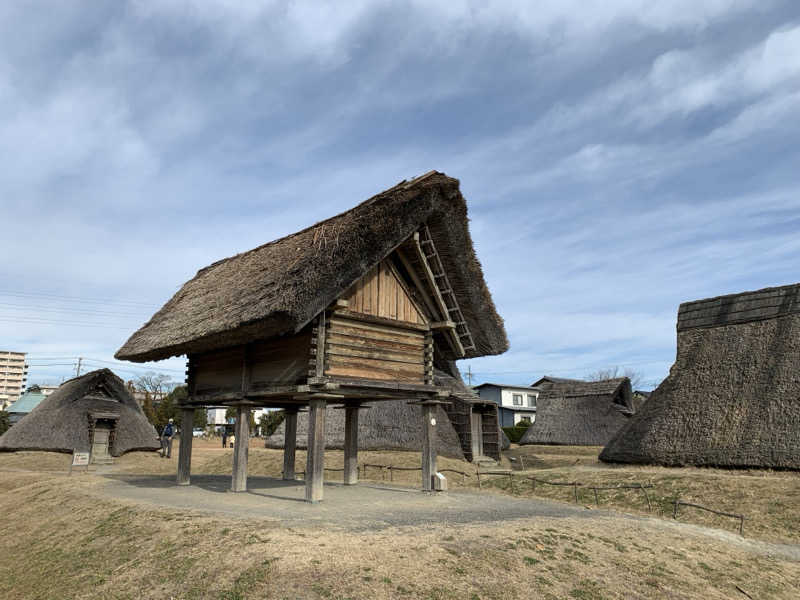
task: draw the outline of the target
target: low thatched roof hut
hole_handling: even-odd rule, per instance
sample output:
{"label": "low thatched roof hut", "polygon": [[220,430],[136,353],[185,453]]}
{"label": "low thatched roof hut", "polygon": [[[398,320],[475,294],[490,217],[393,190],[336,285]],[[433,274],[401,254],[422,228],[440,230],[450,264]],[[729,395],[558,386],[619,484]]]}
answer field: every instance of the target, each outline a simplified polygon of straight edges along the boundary
{"label": "low thatched roof hut", "polygon": [[679,307],[677,325],[677,356],[669,374],[632,419],[608,444],[600,456],[601,460],[612,462],[733,467],[800,469],[800,327],[800,283],[685,303]]}
{"label": "low thatched roof hut", "polygon": [[100,369],[67,381],[43,400],[27,415],[0,437],[0,451],[37,450],[64,452],[103,452],[98,445],[101,431],[107,454],[117,456],[136,450],[154,450],[160,447],[156,432],[126,388],[123,381],[108,369]]}
{"label": "low thatched roof hut", "polygon": [[[363,450],[395,450],[418,451],[422,445],[422,432],[419,424],[422,418],[421,406],[410,405],[404,399],[363,404],[367,408],[361,411],[358,424],[358,449]],[[440,455],[463,460],[464,456],[459,439],[444,410],[438,406],[437,413],[437,451]],[[325,448],[343,449],[345,440],[345,411],[333,406],[327,406],[326,411]],[[297,448],[306,449],[308,432],[308,413],[303,412],[297,416]],[[265,441],[266,448],[284,448],[285,421]]]}
{"label": "low thatched roof hut", "polygon": [[[626,423],[633,411],[631,384],[629,378],[623,377],[603,381],[593,382],[574,380],[551,381],[545,385],[537,400],[537,414],[535,422],[531,425],[520,440],[520,444],[595,445],[603,446]],[[536,383],[541,385],[542,380]]]}
{"label": "low thatched roof hut", "polygon": [[[442,399],[447,403],[437,408],[437,453],[452,458],[471,460],[483,456],[499,460],[501,442],[497,425],[496,404],[485,401],[465,386],[453,363],[446,365],[455,375],[436,369],[434,375],[436,385],[449,389],[450,396]],[[361,415],[358,426],[358,448],[364,450],[398,450],[419,451],[422,443],[422,432],[418,425],[421,419],[421,408],[404,400],[373,402]],[[326,448],[344,449],[345,431],[344,411],[329,405],[326,417]],[[300,413],[297,420],[297,448],[307,448],[308,414]],[[265,442],[267,448],[284,448],[285,426],[283,422]],[[473,442],[472,418],[481,420],[481,440]]]}

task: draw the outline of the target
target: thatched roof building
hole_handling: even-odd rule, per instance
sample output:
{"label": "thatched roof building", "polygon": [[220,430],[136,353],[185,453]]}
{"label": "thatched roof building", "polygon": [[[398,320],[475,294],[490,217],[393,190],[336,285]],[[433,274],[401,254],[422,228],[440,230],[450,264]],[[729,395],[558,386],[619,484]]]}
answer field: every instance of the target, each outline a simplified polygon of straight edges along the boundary
{"label": "thatched roof building", "polygon": [[[422,446],[422,432],[419,426],[422,417],[421,406],[409,405],[404,399],[363,404],[367,408],[361,411],[358,424],[358,450],[393,450],[418,451]],[[463,460],[464,456],[459,439],[444,410],[438,406],[437,413],[437,451],[440,455]],[[343,449],[345,440],[345,411],[333,406],[327,406],[326,411],[325,448]],[[302,412],[297,417],[297,448],[306,449],[308,436],[308,413]],[[285,424],[283,422],[265,442],[266,448],[284,448]]]}
{"label": "thatched roof building", "polygon": [[[352,442],[359,413],[355,407],[364,402],[413,400],[424,405],[414,429],[425,429],[426,440],[435,426],[428,414],[436,402],[452,393],[435,381],[434,368],[444,369],[448,361],[502,353],[509,347],[503,323],[496,311],[472,245],[465,202],[457,180],[433,171],[410,181],[404,181],[345,212],[303,230],[203,268],[116,353],[117,358],[141,362],[187,354],[189,358],[185,412],[199,406],[238,405],[237,425],[252,407],[284,407],[293,426],[298,407],[310,406],[309,426],[314,442],[312,456],[314,478],[307,483],[307,496],[312,502],[321,498],[323,434],[327,404],[346,406],[344,429],[351,433],[344,453],[358,452]],[[233,489],[243,490],[246,438],[235,453]],[[474,440],[483,440],[482,426],[492,420],[478,404],[469,414]],[[435,465],[430,444],[423,444],[423,485],[432,485],[425,470]],[[178,480],[188,482],[188,444],[180,453],[186,456]],[[284,473],[291,473],[294,456],[290,440]],[[245,427],[236,434],[237,445],[246,435]],[[495,421],[494,446],[499,448]],[[417,435],[409,431],[399,437]]]}
{"label": "thatched roof building", "polygon": [[631,420],[608,444],[600,456],[601,460],[613,462],[734,467],[754,467],[800,469],[800,283],[680,304],[677,323],[677,356],[669,374]]}
{"label": "thatched roof building", "polygon": [[[474,460],[477,448],[479,455],[499,460],[501,441],[497,434],[496,407],[493,402],[484,401],[465,386],[457,372],[455,376],[436,368],[435,373],[436,385],[446,387],[452,394],[443,400],[448,403],[437,408],[437,453],[452,458]],[[370,403],[359,419],[358,446],[360,450],[396,450],[419,451],[422,443],[422,432],[418,424],[421,419],[421,408],[403,400]],[[329,405],[326,417],[326,447],[340,449],[344,448],[345,430],[344,411]],[[297,448],[307,448],[308,416],[302,412],[297,418]],[[283,422],[265,442],[267,448],[284,448],[285,426]],[[479,445],[473,445],[472,414],[480,415],[482,438]],[[448,368],[456,369],[451,363]]]}
{"label": "thatched roof building", "polygon": [[536,384],[544,388],[537,399],[537,416],[535,422],[527,429],[519,444],[604,445],[626,423],[633,411],[631,384],[629,378],[623,377],[604,381],[590,382],[575,380],[565,380],[545,382],[540,381]]}
{"label": "thatched roof building", "polygon": [[107,432],[107,450],[110,455],[117,456],[136,450],[154,450],[160,447],[155,429],[150,424],[126,388],[123,381],[108,369],[101,369],[67,381],[54,392],[45,398],[27,415],[0,437],[0,451],[39,450],[66,452],[88,452],[93,450],[94,434],[99,429]]}

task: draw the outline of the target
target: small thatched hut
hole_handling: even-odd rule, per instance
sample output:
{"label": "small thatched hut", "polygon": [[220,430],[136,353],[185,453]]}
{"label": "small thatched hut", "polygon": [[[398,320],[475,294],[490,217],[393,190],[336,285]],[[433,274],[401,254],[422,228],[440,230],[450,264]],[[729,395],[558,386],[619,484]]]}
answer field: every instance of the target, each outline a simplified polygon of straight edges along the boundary
{"label": "small thatched hut", "polygon": [[[402,400],[394,400],[363,405],[358,424],[358,450],[397,450],[418,451],[422,446],[422,432],[419,426],[422,416],[422,408]],[[464,455],[457,435],[444,410],[439,406],[436,411],[437,427],[437,450],[440,455],[458,459],[464,459]],[[325,442],[326,448],[341,449],[345,448],[345,411],[329,405],[326,410]],[[308,432],[308,413],[300,413],[297,418],[297,448],[306,449]],[[269,448],[285,448],[285,421],[266,439],[265,446]]]}
{"label": "small thatched hut", "polygon": [[531,425],[520,440],[520,444],[595,445],[604,446],[626,422],[633,413],[631,384],[629,378],[623,377],[604,381],[592,382],[573,380],[540,381],[536,384],[544,388],[538,397],[536,421]]}
{"label": "small thatched hut", "polygon": [[[437,385],[450,390],[450,395],[443,399],[448,403],[436,408],[437,453],[452,458],[472,460],[484,457],[499,460],[500,442],[494,432],[497,428],[496,404],[483,400],[464,385],[454,365],[450,364],[456,375],[435,369],[435,381]],[[409,404],[405,399],[365,404],[368,410],[362,411],[358,425],[358,449],[363,450],[397,450],[418,451],[422,446],[422,432],[419,426],[422,414],[420,406]],[[329,406],[326,412],[326,448],[342,449],[345,445],[345,411]],[[297,419],[297,447],[305,450],[308,431],[308,414],[300,413]],[[285,448],[285,422],[264,442],[267,448]]]}
{"label": "small thatched hut", "polygon": [[65,452],[91,452],[93,462],[101,462],[133,450],[154,450],[160,447],[156,432],[126,388],[123,381],[108,369],[101,369],[67,381],[54,392],[41,401],[34,409],[0,437],[0,451],[39,450]]}
{"label": "small thatched hut", "polygon": [[[296,233],[210,265],[183,286],[116,354],[116,358],[142,362],[184,354],[188,355],[188,395],[182,419],[190,425],[193,409],[210,406],[236,406],[238,413],[232,490],[246,490],[247,420],[249,411],[260,406],[287,410],[287,447],[284,477],[294,474],[294,435],[298,408],[310,407],[307,500],[321,500],[326,405],[345,406],[345,482],[356,483],[355,457],[359,404],[380,401],[414,401],[423,405],[419,424],[425,440],[434,441],[437,421],[432,417],[435,406],[453,394],[435,381],[434,367],[446,372],[449,361],[502,353],[509,347],[504,326],[496,311],[471,241],[465,202],[457,180],[433,171],[410,181],[404,181],[342,213]],[[469,413],[473,441],[491,435],[499,448],[497,427],[483,427],[485,408],[477,403]],[[191,437],[181,442],[178,482],[189,484]],[[423,443],[423,488],[431,489],[430,469],[435,466],[434,444]]]}
{"label": "small thatched hut", "polygon": [[669,374],[631,420],[608,444],[600,456],[601,460],[612,462],[659,464],[671,466],[684,465],[800,469],[800,283],[685,303],[679,307],[677,323],[677,356]]}

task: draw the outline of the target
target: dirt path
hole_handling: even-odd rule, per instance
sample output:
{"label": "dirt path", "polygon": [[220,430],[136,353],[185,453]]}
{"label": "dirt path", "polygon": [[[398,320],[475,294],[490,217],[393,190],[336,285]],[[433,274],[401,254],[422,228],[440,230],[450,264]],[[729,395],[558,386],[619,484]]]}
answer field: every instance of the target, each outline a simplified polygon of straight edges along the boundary
{"label": "dirt path", "polygon": [[229,492],[230,478],[225,476],[205,475],[193,476],[191,486],[176,486],[173,476],[108,475],[102,476],[102,483],[93,492],[107,498],[151,506],[218,514],[239,519],[256,519],[273,521],[289,528],[321,527],[352,532],[376,531],[397,527],[423,528],[429,526],[502,522],[540,517],[554,519],[582,519],[605,522],[617,520],[620,528],[626,528],[625,522],[635,521],[640,525],[674,533],[685,532],[710,538],[759,555],[779,557],[800,562],[800,545],[773,543],[745,538],[731,532],[695,525],[584,507],[540,499],[523,499],[494,494],[458,491],[430,495],[412,489],[365,483],[352,487],[331,483],[325,485],[325,500],[315,506],[303,501],[304,487],[302,482],[289,482],[263,477],[248,478],[249,491],[242,493]]}
{"label": "dirt path", "polygon": [[428,524],[488,522],[531,517],[574,518],[590,518],[614,513],[603,511],[593,511],[556,502],[518,499],[496,494],[453,491],[443,494],[427,494],[414,489],[371,483],[361,483],[354,487],[333,483],[325,483],[325,500],[315,506],[304,502],[304,485],[302,481],[288,482],[266,477],[248,477],[248,492],[234,493],[229,491],[230,477],[215,475],[193,475],[191,486],[177,486],[172,476],[105,475],[103,484],[96,488],[97,493],[110,498],[171,508],[203,511],[241,518],[254,518],[276,520],[296,526],[313,524],[339,527],[352,531],[374,530],[400,526],[423,526]]}

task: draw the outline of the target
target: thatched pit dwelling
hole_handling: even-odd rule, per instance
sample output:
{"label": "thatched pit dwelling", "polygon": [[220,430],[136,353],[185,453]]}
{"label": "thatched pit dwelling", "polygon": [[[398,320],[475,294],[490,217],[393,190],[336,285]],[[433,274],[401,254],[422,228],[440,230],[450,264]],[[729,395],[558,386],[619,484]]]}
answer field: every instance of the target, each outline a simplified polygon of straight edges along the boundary
{"label": "thatched pit dwelling", "polygon": [[629,378],[623,377],[603,381],[591,382],[551,378],[544,378],[534,384],[542,389],[537,400],[537,414],[535,422],[531,425],[520,440],[520,445],[531,444],[604,446],[628,420],[633,413],[632,391]]}
{"label": "thatched pit dwelling", "polygon": [[[437,429],[437,454],[451,458],[473,460],[486,457],[499,461],[501,441],[492,433],[496,428],[496,404],[483,400],[463,384],[458,373],[454,376],[436,369],[434,375],[435,383],[451,391],[446,403],[436,409]],[[420,426],[422,408],[402,400],[388,400],[364,405],[358,424],[358,448],[362,450],[394,450],[417,451],[422,447],[423,437]],[[345,449],[345,415],[338,407],[328,406],[326,417],[326,448]],[[308,415],[300,413],[297,420],[297,448],[306,449],[307,445],[304,438],[308,433]],[[266,448],[285,448],[285,422],[265,441]],[[473,432],[473,427],[481,430]]]}
{"label": "thatched pit dwelling", "polygon": [[800,284],[795,284],[680,304],[677,322],[677,356],[669,374],[631,420],[609,443],[600,455],[603,461],[647,464],[800,469],[800,437],[797,432],[800,421]]}
{"label": "thatched pit dwelling", "polygon": [[[472,246],[465,203],[456,180],[434,171],[408,182],[402,182],[343,213],[301,231],[204,268],[116,352],[116,358],[141,362],[188,354],[188,397],[182,419],[189,424],[195,407],[230,405],[238,407],[232,490],[246,490],[247,412],[255,407],[277,407],[287,410],[284,478],[293,478],[298,408],[310,406],[306,495],[309,502],[321,499],[326,405],[345,406],[345,483],[355,483],[359,405],[365,402],[398,401],[421,403],[423,418],[423,488],[429,490],[435,462],[435,402],[449,402],[452,390],[435,382],[434,368],[449,372],[450,361],[505,352],[509,344]],[[191,437],[181,438],[178,481],[186,485],[189,480]],[[471,420],[492,421],[484,404],[468,415]],[[484,436],[497,438],[496,425],[482,428]]]}
{"label": "thatched pit dwelling", "polygon": [[130,451],[143,450],[152,451],[160,447],[156,431],[146,418],[141,409],[126,388],[123,381],[108,369],[101,369],[67,381],[0,437],[0,451],[38,450],[64,452],[91,452],[92,462],[102,463]]}

